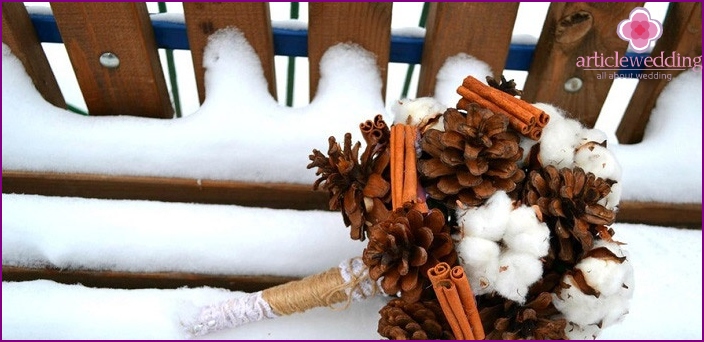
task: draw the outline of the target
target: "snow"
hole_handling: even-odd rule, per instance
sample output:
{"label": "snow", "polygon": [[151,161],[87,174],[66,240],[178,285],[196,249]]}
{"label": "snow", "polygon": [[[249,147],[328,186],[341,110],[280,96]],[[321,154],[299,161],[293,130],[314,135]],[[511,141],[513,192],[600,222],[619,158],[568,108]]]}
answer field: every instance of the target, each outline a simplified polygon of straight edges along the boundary
{"label": "snow", "polygon": [[[162,120],[131,117],[83,117],[47,104],[35,90],[20,64],[3,43],[2,170],[23,170],[159,176],[312,184],[314,171],[305,169],[311,149],[325,147],[328,135],[340,137],[349,130],[358,141],[357,124],[381,112],[391,122],[380,94],[381,81],[372,56],[355,45],[337,45],[323,56],[318,96],[308,105],[297,108],[282,107],[268,94],[260,65],[251,48],[235,30],[216,34],[205,52],[207,100],[198,111],[182,119]],[[333,267],[343,260],[361,254],[364,244],[350,240],[338,212],[281,210],[233,206],[48,197],[16,194],[2,194],[3,265],[42,266],[148,272],[194,272],[210,274],[265,274],[300,277]],[[41,280],[2,283],[3,339],[184,339],[178,323],[198,307],[243,294],[212,288],[157,290],[98,289]],[[701,339],[702,231],[615,223],[616,239],[624,242],[634,269],[635,285],[630,311],[623,321],[604,330],[599,339]],[[701,72],[689,72],[671,81],[658,100],[642,144],[621,145],[609,138],[609,147],[622,167],[623,200],[654,200],[701,204]],[[378,311],[389,298],[379,296],[340,310],[319,308],[300,314],[254,323],[203,337],[207,339],[377,339]],[[453,56],[438,74],[437,101],[451,107],[457,101],[454,89],[466,75],[487,75],[487,65],[468,55]]]}

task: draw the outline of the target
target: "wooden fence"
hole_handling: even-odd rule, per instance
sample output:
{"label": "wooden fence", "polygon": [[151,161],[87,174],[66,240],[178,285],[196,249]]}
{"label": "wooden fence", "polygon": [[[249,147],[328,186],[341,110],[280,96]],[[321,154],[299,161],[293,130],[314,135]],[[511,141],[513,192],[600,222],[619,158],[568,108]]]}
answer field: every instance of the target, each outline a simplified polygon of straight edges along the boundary
{"label": "wooden fence", "polygon": [[[125,114],[170,119],[173,112],[146,3],[51,3],[54,17],[91,115]],[[614,34],[618,23],[643,2],[623,3],[551,3],[528,72],[523,98],[531,102],[548,102],[580,115],[576,118],[589,127],[594,125],[611,86],[612,80],[597,80],[595,74],[576,67],[575,58],[599,51],[626,52],[627,43]],[[3,169],[2,192],[78,197],[230,204],[264,207],[303,209],[327,209],[327,193],[312,190],[310,184],[282,184],[86,174],[65,174]],[[519,3],[432,3],[429,10],[417,97],[433,95],[437,71],[448,57],[464,52],[486,61],[499,77],[506,63]],[[310,67],[310,95],[314,97],[320,75],[317,67],[324,52],[338,42],[353,41],[375,54],[379,69],[385,76],[390,57],[392,3],[310,3],[307,42]],[[242,31],[260,58],[271,94],[276,96],[272,26],[267,3],[184,3],[185,30],[192,55],[199,98],[204,99],[203,52],[209,35],[221,28],[234,25]],[[3,280],[21,280],[45,278],[68,282],[80,281],[87,285],[122,287],[208,285],[247,290],[262,288],[290,279],[274,277],[209,276],[186,274],[140,274],[3,267]],[[52,104],[65,108],[66,104],[42,49],[34,27],[23,4],[3,2],[2,7],[3,41],[22,62],[41,94]],[[664,32],[653,52],[672,51],[692,57],[701,55],[701,3],[672,3],[664,21]],[[701,205],[624,201],[620,206],[618,221],[674,226],[701,227]],[[665,85],[667,80],[640,80],[617,132],[621,143],[636,143],[640,141],[656,98]],[[122,57],[119,69],[109,72],[93,57],[109,50]],[[565,90],[564,83],[575,76],[583,81],[583,87],[575,93]],[[666,71],[675,76],[679,71]]]}

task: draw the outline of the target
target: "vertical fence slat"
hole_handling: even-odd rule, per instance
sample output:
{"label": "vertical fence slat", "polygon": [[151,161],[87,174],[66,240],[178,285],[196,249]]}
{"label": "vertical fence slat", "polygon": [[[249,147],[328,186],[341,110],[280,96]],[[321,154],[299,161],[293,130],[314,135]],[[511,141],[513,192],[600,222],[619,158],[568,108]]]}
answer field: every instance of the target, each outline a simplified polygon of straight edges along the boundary
{"label": "vertical fence slat", "polygon": [[[148,12],[145,3],[70,3],[52,2],[51,6],[59,29],[74,69],[90,115],[128,115],[161,118],[170,118],[174,116],[160,61]],[[99,56],[110,51],[119,58],[119,66],[115,68],[108,68],[101,65]]]}
{"label": "vertical fence slat", "polygon": [[[537,44],[533,61],[525,84],[523,98],[531,102],[546,102],[551,103],[565,110],[588,127],[593,127],[614,80],[596,78],[600,71],[584,70],[576,65],[579,56],[592,56],[596,53],[613,56],[616,51],[623,57],[628,43],[617,36],[617,26],[621,20],[627,19],[631,10],[644,3],[551,3],[543,29]],[[575,92],[570,92],[565,89],[565,83],[575,77],[580,79],[583,83],[582,87]]]}
{"label": "vertical fence slat", "polygon": [[[671,3],[663,27],[663,34],[656,44],[651,56],[659,56],[663,52],[665,57],[669,57],[674,53],[688,57],[701,56],[702,52],[702,21],[701,2],[695,3]],[[651,112],[660,93],[669,80],[662,79],[646,79],[640,80],[618,127],[616,133],[619,142],[625,144],[637,143],[641,141]],[[656,72],[663,74],[671,74],[673,78],[680,74],[682,70],[664,70]]]}
{"label": "vertical fence slat", "polygon": [[314,98],[320,76],[319,64],[322,56],[328,48],[338,43],[353,42],[376,55],[376,59],[382,78],[382,96],[385,96],[387,69],[390,51],[390,35],[392,3],[319,3],[309,3],[309,20],[308,53],[310,68],[310,99]]}
{"label": "vertical fence slat", "polygon": [[200,102],[204,102],[205,96],[204,81],[203,54],[209,35],[220,29],[230,26],[237,27],[244,35],[259,57],[264,71],[264,75],[268,83],[268,91],[276,98],[276,90],[273,37],[268,3],[240,2],[220,2],[216,3],[184,2],[183,4],[190,49],[192,54]]}
{"label": "vertical fence slat", "polygon": [[42,96],[49,102],[58,107],[66,108],[66,103],[51,68],[47,58],[41,46],[24,4],[20,2],[2,2],[2,41],[9,46],[12,52],[23,64],[26,71],[31,78],[35,86]]}
{"label": "vertical fence slat", "polygon": [[425,41],[422,57],[422,65],[419,76],[417,96],[433,96],[435,87],[437,73],[447,58],[462,53],[466,53],[488,63],[497,78],[501,75],[507,58],[514,24],[518,9],[519,3],[487,3],[450,2],[446,3],[430,3]]}

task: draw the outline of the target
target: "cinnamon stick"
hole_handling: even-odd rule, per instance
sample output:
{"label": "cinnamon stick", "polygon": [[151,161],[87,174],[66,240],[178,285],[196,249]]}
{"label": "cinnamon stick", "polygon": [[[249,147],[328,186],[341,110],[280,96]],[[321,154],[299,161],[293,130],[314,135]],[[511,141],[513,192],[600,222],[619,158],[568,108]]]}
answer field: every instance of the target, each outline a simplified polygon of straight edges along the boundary
{"label": "cinnamon stick", "polygon": [[519,118],[524,117],[530,121],[529,117],[536,119],[544,112],[523,100],[514,97],[498,89],[486,85],[477,79],[471,76],[467,76],[463,82],[463,86],[477,93],[486,99],[497,104],[497,105],[505,110],[510,114],[519,116]]}
{"label": "cinnamon stick", "polygon": [[417,196],[417,182],[416,159],[415,143],[416,137],[416,128],[411,125],[402,125],[405,129],[404,150],[405,157],[404,164],[404,169],[403,194],[402,203],[415,203]]}
{"label": "cinnamon stick", "polygon": [[542,134],[542,128],[536,126],[531,129],[527,136],[531,139],[534,140],[539,140]]}
{"label": "cinnamon stick", "polygon": [[402,125],[397,124],[392,126],[390,130],[391,140],[390,144],[391,158],[391,177],[391,193],[392,207],[394,210],[401,207],[403,204],[403,188],[404,158],[405,150],[404,146],[405,130]]}
{"label": "cinnamon stick", "polygon": [[[507,117],[509,121],[509,125],[514,129],[520,133],[524,135],[528,135],[531,131],[532,127],[513,116],[506,113],[502,110],[491,103],[483,99],[477,95],[478,99],[471,99],[467,97],[461,93],[464,96],[458,101],[457,108],[468,109],[471,102],[474,102],[481,106],[486,108],[496,113],[503,115]],[[472,92],[465,88],[461,87],[462,91],[467,93]],[[458,87],[458,93],[460,93],[460,90]]]}
{"label": "cinnamon stick", "polygon": [[450,273],[450,278],[457,289],[464,309],[464,311],[469,320],[473,335],[474,335],[475,339],[481,340],[485,338],[485,335],[481,319],[472,289],[471,288],[465,272],[462,266],[454,266]]}
{"label": "cinnamon stick", "polygon": [[442,262],[427,271],[427,273],[444,314],[454,334],[456,339],[474,339],[474,334],[468,318],[463,307],[459,292],[457,288],[451,279],[451,269],[448,263]]}

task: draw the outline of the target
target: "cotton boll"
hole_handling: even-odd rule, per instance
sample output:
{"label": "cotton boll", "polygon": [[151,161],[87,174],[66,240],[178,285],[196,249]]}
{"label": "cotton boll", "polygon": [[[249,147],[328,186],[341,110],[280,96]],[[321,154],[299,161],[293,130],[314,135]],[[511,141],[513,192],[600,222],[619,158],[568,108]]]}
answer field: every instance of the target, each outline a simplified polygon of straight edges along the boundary
{"label": "cotton boll", "polygon": [[489,198],[485,204],[479,207],[470,208],[463,211],[458,209],[457,214],[458,224],[461,228],[465,236],[470,236],[479,237],[495,241],[501,240],[507,224],[509,214],[513,207],[512,201],[504,191],[498,191]]}
{"label": "cotton boll", "polygon": [[[417,126],[424,123],[433,118],[440,118],[442,114],[446,111],[447,107],[443,105],[432,97],[423,97],[415,99],[403,99],[396,102],[391,106],[391,110],[394,115],[394,123],[398,123],[409,124]],[[429,127],[440,130],[444,130],[441,120]]]}
{"label": "cotton boll", "polygon": [[591,324],[600,324],[607,310],[605,307],[603,297],[596,297],[592,295],[586,295],[580,290],[574,282],[572,276],[568,275],[563,278],[563,282],[570,288],[562,289],[559,296],[553,293],[553,306],[563,314],[568,321],[573,322],[581,326],[585,326]]}
{"label": "cotton boll", "polygon": [[586,172],[593,172],[597,177],[617,181],[621,180],[622,172],[620,165],[611,151],[595,142],[589,142],[578,147],[574,155],[574,160],[575,166],[581,167]]}
{"label": "cotton boll", "polygon": [[499,258],[499,268],[496,283],[494,287],[499,294],[508,299],[513,300],[521,304],[525,303],[525,297],[528,292],[528,287],[540,279],[542,272],[542,262],[529,254],[509,251],[502,254]]}
{"label": "cotton boll", "polygon": [[481,238],[473,237],[465,237],[456,246],[457,252],[465,270],[467,272],[471,287],[477,295],[493,292],[494,288],[493,284],[495,283],[498,272],[498,260],[500,253],[500,246],[495,242]]}
{"label": "cotton boll", "polygon": [[565,333],[570,340],[593,340],[597,338],[601,332],[602,329],[596,324],[592,324],[584,326],[577,325],[569,321],[565,329]]}
{"label": "cotton boll", "polygon": [[590,257],[582,260],[576,267],[581,270],[584,275],[586,281],[591,287],[600,292],[601,295],[608,296],[615,294],[621,288],[624,283],[630,264],[626,262],[620,264],[610,260],[605,260]]}
{"label": "cotton boll", "polygon": [[[542,136],[540,140],[540,159],[543,165],[553,165],[558,168],[567,167],[572,167],[574,156],[574,149],[579,145],[579,135],[582,129],[582,125],[576,120],[564,118],[561,114],[556,115],[551,115],[551,119],[543,130]],[[551,112],[556,114],[561,112],[552,106],[552,110],[543,109],[546,113]],[[540,106],[535,107],[551,109],[550,107]]]}
{"label": "cotton boll", "polygon": [[605,143],[608,139],[607,134],[602,131],[598,129],[593,129],[583,128],[579,134],[579,141],[580,145],[590,142],[595,142],[599,144]]}
{"label": "cotton boll", "polygon": [[549,245],[550,230],[545,223],[539,221],[533,208],[526,206],[522,206],[510,212],[506,231],[503,240],[507,247],[514,251],[523,252],[538,258],[544,257],[548,253]]}
{"label": "cotton boll", "polygon": [[620,202],[622,191],[622,186],[620,182],[612,184],[611,188],[611,192],[606,196],[597,202],[598,204],[602,205],[608,209],[612,210],[616,210]]}

